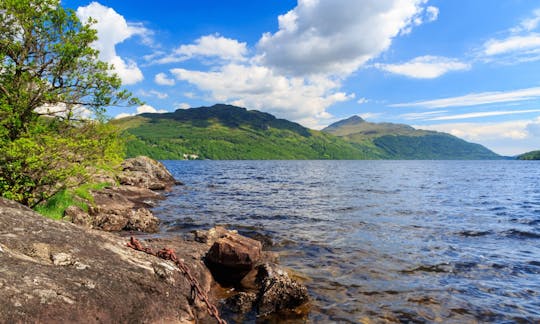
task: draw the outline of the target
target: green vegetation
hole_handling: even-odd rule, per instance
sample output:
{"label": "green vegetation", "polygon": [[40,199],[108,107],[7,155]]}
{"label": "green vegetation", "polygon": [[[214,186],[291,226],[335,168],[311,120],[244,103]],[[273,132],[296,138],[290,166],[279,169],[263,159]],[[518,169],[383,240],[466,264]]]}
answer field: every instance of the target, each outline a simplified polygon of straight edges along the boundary
{"label": "green vegetation", "polygon": [[45,216],[52,219],[61,219],[64,215],[66,209],[71,206],[77,206],[86,211],[89,209],[89,205],[94,203],[91,193],[92,190],[100,190],[111,185],[108,183],[101,183],[99,184],[84,184],[73,190],[64,189],[58,192],[47,200],[46,202],[35,207],[36,211]]}
{"label": "green vegetation", "polygon": [[[121,103],[134,104],[138,102],[130,93],[120,89],[121,81],[112,71],[112,66],[98,60],[98,52],[89,46],[97,39],[96,31],[91,28],[92,20],[86,24],[80,22],[73,11],[62,8],[58,0],[1,0],[0,5],[0,196],[34,207],[59,193],[58,202],[66,200],[69,190],[87,182],[93,172],[99,169],[111,171],[119,165],[124,153],[123,140],[116,129],[103,123],[104,107]],[[94,122],[83,118],[85,114],[94,114]]]}
{"label": "green vegetation", "polygon": [[495,159],[499,156],[480,145],[469,143],[451,135],[429,131],[417,130],[407,125],[384,123],[379,124],[369,123],[356,116],[336,123],[328,127],[321,132],[308,129],[289,121],[276,118],[269,114],[228,105],[215,105],[211,107],[202,107],[162,114],[148,114],[111,121],[112,124],[121,128],[131,135],[131,139],[127,144],[127,156],[147,155],[157,159],[183,159],[185,154],[195,154],[202,159]]}
{"label": "green vegetation", "polygon": [[536,150],[538,151],[533,151],[519,155],[517,158],[519,160],[540,160],[540,150]]}
{"label": "green vegetation", "polygon": [[183,159],[183,154],[196,154],[202,159],[369,159],[382,158],[382,152],[372,145],[350,143],[334,136],[305,128],[298,124],[286,120],[278,119],[269,114],[226,105],[214,105],[216,106],[184,110],[163,114],[148,114],[111,121],[112,124],[126,130],[132,137],[127,146],[127,156],[146,155],[158,159]]}

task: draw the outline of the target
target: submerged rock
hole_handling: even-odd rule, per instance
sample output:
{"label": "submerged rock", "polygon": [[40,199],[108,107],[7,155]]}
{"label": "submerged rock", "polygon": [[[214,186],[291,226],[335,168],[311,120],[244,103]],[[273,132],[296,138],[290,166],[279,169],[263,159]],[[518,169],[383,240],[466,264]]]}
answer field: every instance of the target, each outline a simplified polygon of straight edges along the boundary
{"label": "submerged rock", "polygon": [[259,315],[266,315],[271,313],[294,309],[308,302],[309,298],[306,287],[290,277],[286,272],[278,266],[271,264],[262,264],[257,269],[257,281],[260,285],[259,296],[257,303],[257,310]]}
{"label": "submerged rock", "polygon": [[215,279],[222,284],[233,286],[240,291],[228,298],[225,303],[227,310],[235,313],[244,314],[253,313],[261,316],[295,310],[309,301],[307,289],[304,285],[289,276],[287,272],[276,263],[276,256],[271,253],[263,252],[261,242],[248,238],[227,230],[223,227],[217,227],[208,231],[196,231],[195,236],[196,240],[207,243],[213,241],[212,245],[205,257],[205,261]]}
{"label": "submerged rock", "polygon": [[253,311],[259,316],[266,316],[270,314],[292,311],[309,302],[308,290],[304,285],[291,278],[286,271],[277,265],[272,263],[265,263],[258,266],[245,276],[241,283],[243,288],[248,290],[239,293],[227,299],[226,304],[230,311],[245,314]]}
{"label": "submerged rock", "polygon": [[[199,301],[192,301],[192,288],[182,273],[178,271],[173,263],[126,247],[126,240],[110,233],[85,229],[66,222],[52,221],[17,203],[0,198],[0,301],[0,322],[11,323],[165,323],[208,323],[215,322],[207,315],[205,306]],[[155,248],[172,247],[180,258],[184,260],[193,276],[199,281],[204,291],[210,292],[212,276],[201,260],[207,246],[193,242],[156,240],[145,244],[153,244]]]}

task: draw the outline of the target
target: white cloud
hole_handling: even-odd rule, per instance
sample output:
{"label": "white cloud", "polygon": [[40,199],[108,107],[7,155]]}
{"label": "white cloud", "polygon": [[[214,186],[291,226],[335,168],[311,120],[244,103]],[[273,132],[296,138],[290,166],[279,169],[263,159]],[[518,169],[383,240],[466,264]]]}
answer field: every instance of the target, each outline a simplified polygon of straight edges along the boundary
{"label": "white cloud", "polygon": [[436,7],[432,6],[428,6],[426,9],[427,17],[427,21],[430,22],[437,20],[439,13],[439,9]]}
{"label": "white cloud", "polygon": [[532,17],[525,19],[516,27],[511,29],[511,32],[514,33],[524,32],[528,32],[532,31],[538,27],[540,23],[540,9],[537,9],[533,11]]}
{"label": "white cloud", "polygon": [[139,90],[138,93],[140,96],[149,97],[155,97],[159,99],[164,99],[168,98],[168,94],[154,90],[148,90],[150,91],[143,90]]}
{"label": "white cloud", "polygon": [[94,118],[94,114],[92,111],[81,105],[69,106],[64,103],[58,103],[56,104],[46,104],[35,109],[35,112],[41,115],[47,116],[51,116],[65,118],[70,114],[70,118],[74,119],[85,120]]}
{"label": "white cloud", "polygon": [[500,40],[496,39],[492,39],[488,41],[484,44],[484,55],[491,56],[505,54],[513,52],[530,52],[531,50],[540,49],[540,35],[535,33],[524,36],[512,36],[505,39]]}
{"label": "white cloud", "polygon": [[157,73],[154,79],[155,83],[160,84],[158,85],[174,86],[175,84],[175,80],[170,78],[164,73]]}
{"label": "white cloud", "polygon": [[131,114],[129,113],[121,113],[114,117],[114,119],[118,119],[132,116],[145,113],[165,113],[168,111],[161,109],[157,109],[149,105],[145,104],[138,107],[137,106],[136,112]]}
{"label": "white cloud", "polygon": [[118,44],[135,35],[148,39],[150,32],[140,24],[129,25],[123,17],[111,8],[106,7],[96,2],[92,2],[87,6],[78,8],[76,12],[78,17],[81,21],[86,22],[91,17],[98,21],[92,27],[97,30],[98,36],[98,40],[91,45],[100,51],[99,59],[114,65],[115,71],[121,79],[124,84],[134,84],[143,80],[143,74],[134,61],[130,60],[125,60],[117,55],[115,47]]}
{"label": "white cloud", "polygon": [[191,105],[187,103],[178,103],[180,104],[176,104],[175,107],[178,109],[187,109],[191,108]]}
{"label": "white cloud", "polygon": [[362,113],[357,115],[364,119],[366,120],[375,119],[376,119],[382,116],[383,115],[382,113],[366,112],[367,113]]}
{"label": "white cloud", "polygon": [[512,28],[506,32],[507,36],[502,38],[492,38],[485,42],[482,47],[480,58],[489,61],[498,61],[503,63],[512,64],[524,62],[540,60],[540,34],[534,31],[540,25],[540,8],[533,11],[531,17],[524,20],[517,26]]}
{"label": "white cloud", "polygon": [[380,69],[393,73],[402,75],[413,78],[430,79],[439,77],[449,72],[454,71],[467,70],[471,68],[470,64],[464,63],[458,60],[444,57],[434,56],[420,56],[422,57],[417,57],[408,62],[400,64],[375,64],[374,66]]}
{"label": "white cloud", "polygon": [[165,113],[168,111],[162,109],[158,110],[151,106],[146,104],[137,107],[137,114],[148,113]]}
{"label": "white cloud", "polygon": [[297,6],[287,13],[278,17],[279,29],[276,33],[264,33],[257,45],[255,54],[250,57],[245,43],[215,35],[202,36],[193,44],[180,46],[173,54],[156,60],[161,63],[177,62],[193,58],[219,58],[208,71],[196,71],[178,68],[170,70],[177,80],[187,81],[206,93],[208,100],[224,102],[267,111],[312,127],[319,127],[333,117],[325,110],[333,104],[353,99],[356,95],[340,91],[341,81],[359,68],[370,59],[377,56],[391,45],[393,38],[408,31],[414,26],[437,19],[438,11],[435,7],[426,8],[427,0],[365,0],[361,2],[345,0],[299,0]]}
{"label": "white cloud", "polygon": [[216,34],[203,36],[196,40],[194,44],[182,45],[176,49],[170,54],[158,59],[154,59],[154,63],[162,64],[180,62],[193,58],[200,57],[212,57],[227,61],[246,61],[247,47],[246,43],[221,36]]}
{"label": "white cloud", "polygon": [[415,125],[414,128],[446,132],[466,140],[482,144],[500,154],[509,155],[515,155],[540,148],[539,144],[540,140],[540,133],[535,132],[540,126],[540,116],[533,120],[521,120],[492,123],[455,123],[432,125]]}
{"label": "white cloud", "polygon": [[[297,7],[278,18],[279,30],[274,33],[265,33],[257,45],[260,55],[257,62],[280,71],[300,76],[319,74],[345,77],[373,58],[390,47],[393,38],[410,30],[411,26],[422,23],[426,0],[367,0],[361,1],[339,0],[299,0]],[[435,20],[435,9],[428,9],[428,15]]]}
{"label": "white cloud", "polygon": [[[526,129],[529,134],[534,137],[540,138],[540,117],[539,117],[534,120],[526,125]],[[540,148],[540,144],[539,143],[538,148]]]}
{"label": "white cloud", "polygon": [[435,121],[451,120],[476,118],[487,117],[500,116],[507,115],[522,114],[529,113],[540,112],[540,109],[532,109],[530,110],[516,110],[502,111],[480,112],[471,113],[452,115],[442,116],[429,118],[424,120]]}
{"label": "white cloud", "polygon": [[367,103],[369,100],[363,97],[361,99],[360,97],[357,101],[357,103],[361,105]]}
{"label": "white cloud", "polygon": [[402,103],[390,105],[393,107],[413,107],[438,108],[468,106],[473,106],[487,104],[532,100],[540,97],[540,87],[534,87],[532,88],[528,88],[511,91],[505,91],[487,92],[467,94],[463,96],[453,97],[431,100],[421,101],[409,103]]}
{"label": "white cloud", "polygon": [[236,64],[228,64],[215,71],[206,72],[181,69],[172,69],[171,73],[175,75],[177,79],[192,83],[202,90],[208,92],[212,99],[219,102],[224,102],[251,108],[252,109],[263,109],[276,115],[294,120],[309,126],[319,125],[319,119],[328,119],[332,116],[325,111],[327,107],[335,103],[352,99],[354,95],[336,91],[340,84],[323,77],[313,77],[309,79],[301,78],[289,78],[276,73],[270,68],[254,65],[248,66]]}
{"label": "white cloud", "polygon": [[436,111],[432,111],[417,113],[408,113],[398,116],[406,120],[426,120],[426,118],[430,118],[430,117],[443,114],[449,112],[446,110],[440,110]]}

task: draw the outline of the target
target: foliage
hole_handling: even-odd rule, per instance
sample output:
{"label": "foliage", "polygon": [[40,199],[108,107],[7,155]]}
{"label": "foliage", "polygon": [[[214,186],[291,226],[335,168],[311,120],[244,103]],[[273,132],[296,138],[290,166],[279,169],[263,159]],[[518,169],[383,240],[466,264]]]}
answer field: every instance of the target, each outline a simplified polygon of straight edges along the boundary
{"label": "foliage", "polygon": [[[85,24],[80,22],[73,11],[62,8],[58,0],[1,0],[0,5],[0,195],[33,206],[65,189],[74,187],[87,180],[91,168],[106,166],[110,169],[117,165],[123,152],[121,140],[118,133],[109,126],[102,125],[105,106],[125,103],[134,105],[138,101],[132,98],[130,93],[120,89],[121,81],[112,71],[112,66],[98,60],[98,52],[89,45],[97,39],[96,31],[91,28],[92,20]],[[91,122],[83,120],[86,115],[93,115],[97,121]]]}
{"label": "foliage", "polygon": [[178,110],[174,113],[164,114],[145,114],[140,117],[132,117],[112,121],[111,123],[124,129],[134,137],[127,143],[127,156],[147,155],[157,159],[183,159],[183,154],[196,154],[203,159],[372,159],[380,157],[375,147],[349,143],[337,137],[308,129],[292,122],[276,118],[272,115],[231,106],[218,105],[211,107],[207,107],[185,110]]}
{"label": "foliage", "polygon": [[540,150],[536,150],[538,151],[533,151],[522,154],[517,157],[517,159],[522,160],[540,160]]}
{"label": "foliage", "polygon": [[88,203],[93,204],[93,197],[91,194],[91,190],[99,190],[111,185],[108,183],[91,184],[87,183],[73,190],[64,189],[58,192],[47,200],[47,201],[35,207],[35,210],[39,213],[49,218],[60,220],[64,215],[66,209],[71,206],[77,206],[86,211],[89,209]]}
{"label": "foliage", "polygon": [[21,137],[13,141],[0,142],[0,191],[5,198],[12,199],[29,206],[34,206],[42,201],[47,199],[57,192],[67,188],[76,187],[88,181],[93,170],[97,169],[112,170],[120,165],[124,152],[124,143],[118,131],[109,125],[93,122],[85,122],[75,126],[58,123],[54,120],[47,120],[38,124],[30,135],[26,137]]}

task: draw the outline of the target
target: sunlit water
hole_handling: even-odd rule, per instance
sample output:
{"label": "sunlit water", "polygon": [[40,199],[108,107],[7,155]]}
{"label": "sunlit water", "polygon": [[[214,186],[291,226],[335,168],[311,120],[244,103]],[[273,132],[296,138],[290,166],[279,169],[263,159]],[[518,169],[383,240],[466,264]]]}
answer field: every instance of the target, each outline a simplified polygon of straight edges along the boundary
{"label": "sunlit water", "polygon": [[413,322],[540,322],[540,163],[520,161],[189,161],[165,161],[166,166],[186,186],[176,187],[154,212],[163,220],[163,231],[184,234],[196,228],[208,228],[220,223],[247,235],[270,238],[273,244],[268,248],[280,252],[282,264],[310,278],[305,282],[314,301],[309,320],[316,322],[359,322],[363,320]]}

